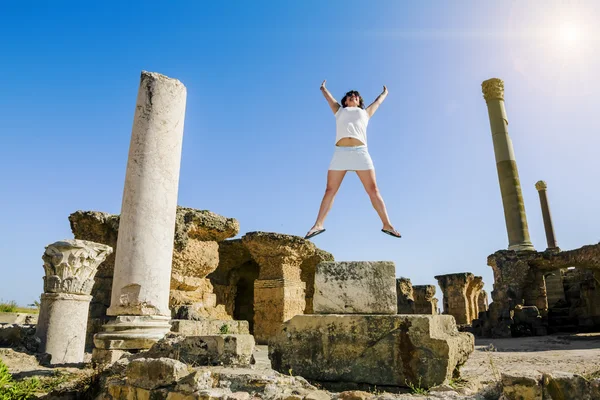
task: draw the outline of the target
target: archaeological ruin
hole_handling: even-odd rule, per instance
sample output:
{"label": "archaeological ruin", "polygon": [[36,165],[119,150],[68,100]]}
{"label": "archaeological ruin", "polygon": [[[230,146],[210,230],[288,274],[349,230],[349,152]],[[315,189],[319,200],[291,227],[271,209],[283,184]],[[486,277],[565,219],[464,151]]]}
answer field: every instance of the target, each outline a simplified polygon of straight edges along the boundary
{"label": "archaeological ruin", "polygon": [[[272,232],[241,232],[239,220],[208,211],[177,205],[178,183],[187,90],[178,80],[144,70],[140,76],[120,214],[78,210],[67,216],[74,238],[51,243],[43,250],[43,289],[38,320],[15,318],[8,324],[0,320],[0,346],[10,346],[37,355],[41,366],[95,366],[92,386],[97,399],[201,399],[246,400],[257,398],[291,400],[363,399],[379,389],[433,393],[454,395],[463,368],[476,349],[476,338],[536,337],[558,332],[600,332],[600,243],[563,252],[558,246],[551,217],[546,181],[536,182],[548,247],[536,252],[530,239],[521,186],[504,106],[504,82],[495,78],[481,83],[489,119],[509,246],[488,256],[487,265],[493,269],[494,281],[488,298],[482,277],[466,271],[434,276],[443,294],[439,305],[435,285],[413,285],[409,277],[397,277],[394,261],[337,261],[332,254],[298,236]],[[497,374],[492,390],[511,398],[555,399],[541,395],[578,384],[578,392],[600,393],[600,379],[537,373]]]}

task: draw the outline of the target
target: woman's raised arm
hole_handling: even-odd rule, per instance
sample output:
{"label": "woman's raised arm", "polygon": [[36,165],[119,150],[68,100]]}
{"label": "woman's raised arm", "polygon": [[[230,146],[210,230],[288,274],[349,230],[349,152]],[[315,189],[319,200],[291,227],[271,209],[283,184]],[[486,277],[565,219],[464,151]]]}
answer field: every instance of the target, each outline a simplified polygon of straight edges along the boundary
{"label": "woman's raised arm", "polygon": [[383,87],[383,91],[376,99],[373,103],[366,108],[366,112],[368,113],[369,117],[373,117],[372,116],[384,100],[386,97],[388,93],[388,91],[385,85]]}
{"label": "woman's raised arm", "polygon": [[328,103],[334,114],[338,111],[341,106],[335,99],[327,89],[325,85],[326,80],[324,80],[321,85],[320,89],[322,92]]}

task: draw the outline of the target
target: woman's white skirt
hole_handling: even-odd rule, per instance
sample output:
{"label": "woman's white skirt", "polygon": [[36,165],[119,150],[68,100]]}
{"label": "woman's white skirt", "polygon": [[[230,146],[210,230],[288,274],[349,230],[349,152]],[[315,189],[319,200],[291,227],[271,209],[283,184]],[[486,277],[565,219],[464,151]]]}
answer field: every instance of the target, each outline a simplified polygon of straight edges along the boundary
{"label": "woman's white skirt", "polygon": [[366,145],[362,145],[360,146],[335,146],[335,150],[329,166],[329,170],[345,170],[347,171],[366,170],[375,169]]}

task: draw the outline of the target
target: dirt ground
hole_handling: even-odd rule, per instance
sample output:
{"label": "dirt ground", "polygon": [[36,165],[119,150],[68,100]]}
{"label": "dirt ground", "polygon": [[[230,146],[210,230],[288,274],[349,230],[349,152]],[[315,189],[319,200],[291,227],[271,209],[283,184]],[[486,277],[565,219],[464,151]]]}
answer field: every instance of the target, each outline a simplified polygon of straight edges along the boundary
{"label": "dirt ground", "polygon": [[[600,333],[590,333],[588,334],[560,334],[538,337],[530,337],[506,339],[476,339],[475,349],[467,362],[461,369],[462,386],[474,390],[499,379],[502,372],[516,372],[521,370],[547,372],[559,371],[575,373],[586,375],[600,371]],[[16,379],[32,376],[52,375],[55,369],[40,366],[34,356],[19,352],[12,349],[2,348],[0,352],[0,357],[7,366]],[[270,364],[268,357],[267,346],[256,346],[256,369],[269,368]],[[66,372],[78,372],[77,368],[60,368]],[[79,370],[80,373],[89,373],[89,368],[87,371]]]}
{"label": "dirt ground", "polygon": [[558,334],[545,336],[502,339],[487,339],[477,338],[474,351],[467,362],[461,369],[461,377],[468,382],[477,383],[485,383],[497,380],[502,372],[532,371],[549,372],[558,371],[575,373],[585,375],[600,371],[600,333],[590,333],[586,334]]}

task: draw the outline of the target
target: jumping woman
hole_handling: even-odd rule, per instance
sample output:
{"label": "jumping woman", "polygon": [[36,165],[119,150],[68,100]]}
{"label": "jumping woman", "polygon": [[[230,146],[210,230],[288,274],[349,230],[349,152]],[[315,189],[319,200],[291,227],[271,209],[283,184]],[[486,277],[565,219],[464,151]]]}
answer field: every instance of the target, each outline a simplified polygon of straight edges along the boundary
{"label": "jumping woman", "polygon": [[315,224],[305,235],[306,240],[324,232],[324,220],[331,208],[335,196],[347,171],[355,171],[369,196],[372,204],[379,216],[383,224],[382,232],[400,239],[400,233],[394,229],[388,217],[385,205],[377,186],[374,166],[367,147],[367,127],[369,120],[387,96],[388,92],[387,88],[383,85],[383,91],[372,104],[365,109],[363,99],[357,91],[348,91],[341,101],[341,105],[337,102],[325,86],[326,80],[324,80],[320,88],[336,118],[336,129],[335,150],[329,166],[327,177],[327,184]]}

